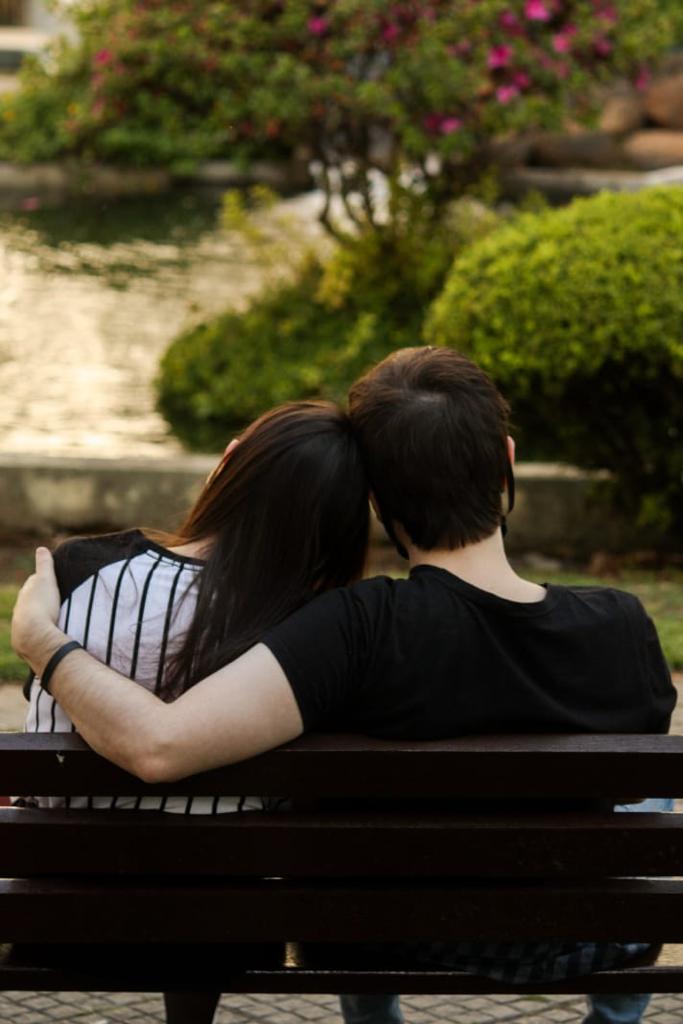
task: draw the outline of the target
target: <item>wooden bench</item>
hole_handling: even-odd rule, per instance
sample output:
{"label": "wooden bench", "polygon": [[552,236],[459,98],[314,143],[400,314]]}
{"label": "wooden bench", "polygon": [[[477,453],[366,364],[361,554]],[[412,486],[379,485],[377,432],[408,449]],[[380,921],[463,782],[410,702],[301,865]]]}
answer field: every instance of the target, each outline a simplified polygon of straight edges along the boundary
{"label": "wooden bench", "polygon": [[[299,809],[285,813],[200,817],[149,812],[0,809],[0,942],[49,945],[41,950],[3,948],[0,988],[26,990],[160,991],[205,988],[230,992],[347,992],[474,993],[521,990],[444,969],[360,966],[326,943],[373,942],[443,938],[496,941],[545,939],[683,942],[683,880],[670,876],[683,875],[683,815],[504,810],[477,812],[477,800],[526,798],[547,801],[679,795],[683,790],[683,736],[554,736],[479,738],[423,743],[373,741],[361,738],[310,736],[247,762],[166,786],[148,787],[95,755],[76,735],[0,735],[0,776],[3,792],[43,795],[150,794],[256,794],[293,797]],[[608,971],[578,980],[524,987],[526,992],[683,991],[683,964]],[[274,959],[252,943],[317,943],[315,963],[306,965],[289,944],[283,959]],[[80,956],[55,944],[129,944],[130,955]],[[351,798],[351,810],[315,809],[316,800],[330,797]],[[389,801],[382,809],[354,808],[359,798]],[[161,955],[139,947],[141,943],[163,943]],[[241,943],[239,962],[222,944]],[[453,801],[473,800],[472,810],[450,807]]]}

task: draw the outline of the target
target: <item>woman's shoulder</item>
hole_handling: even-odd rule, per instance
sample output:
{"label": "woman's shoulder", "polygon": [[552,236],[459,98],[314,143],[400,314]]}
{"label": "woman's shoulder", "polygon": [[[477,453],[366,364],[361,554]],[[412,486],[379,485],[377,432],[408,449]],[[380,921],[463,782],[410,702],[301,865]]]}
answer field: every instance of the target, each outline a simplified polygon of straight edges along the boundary
{"label": "woman's shoulder", "polygon": [[101,535],[69,538],[58,545],[53,553],[56,574],[61,597],[63,601],[84,582],[110,564],[129,559],[143,552],[147,547],[147,540],[140,530],[134,529],[115,533]]}

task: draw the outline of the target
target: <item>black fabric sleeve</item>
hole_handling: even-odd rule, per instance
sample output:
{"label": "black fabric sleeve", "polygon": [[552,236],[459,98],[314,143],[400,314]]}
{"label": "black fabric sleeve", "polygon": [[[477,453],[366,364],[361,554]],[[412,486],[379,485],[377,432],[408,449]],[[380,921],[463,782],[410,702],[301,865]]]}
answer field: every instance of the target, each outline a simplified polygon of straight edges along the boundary
{"label": "black fabric sleeve", "polygon": [[670,670],[663,652],[654,622],[648,615],[640,600],[633,595],[629,595],[632,635],[636,643],[636,657],[641,665],[645,679],[646,695],[650,705],[650,719],[649,730],[654,733],[668,733],[672,714],[675,707],[678,695],[672,681]]}
{"label": "black fabric sleeve", "polygon": [[55,571],[60,592],[60,598],[63,603],[83,583],[106,565],[138,554],[147,547],[147,540],[137,528],[124,532],[69,539],[60,544],[53,553]]}
{"label": "black fabric sleeve", "polygon": [[[129,531],[90,537],[76,537],[65,540],[56,547],[52,554],[61,604],[65,602],[76,589],[102,567],[121,558],[131,557],[145,549],[147,543],[144,536],[137,528]],[[30,671],[22,689],[25,699],[30,702],[30,691],[35,675]]]}
{"label": "black fabric sleeve", "polygon": [[316,598],[265,634],[262,640],[279,662],[293,690],[306,730],[332,728],[344,718],[346,708],[353,704],[355,695],[361,687],[367,670],[367,655],[370,632],[367,613],[363,602],[358,600],[351,591],[342,589],[329,592]]}
{"label": "black fabric sleeve", "polygon": [[648,675],[653,703],[653,731],[659,733],[668,733],[670,727],[671,717],[677,701],[677,692],[673,684],[670,671],[662,650],[656,628],[652,620],[643,610]]}

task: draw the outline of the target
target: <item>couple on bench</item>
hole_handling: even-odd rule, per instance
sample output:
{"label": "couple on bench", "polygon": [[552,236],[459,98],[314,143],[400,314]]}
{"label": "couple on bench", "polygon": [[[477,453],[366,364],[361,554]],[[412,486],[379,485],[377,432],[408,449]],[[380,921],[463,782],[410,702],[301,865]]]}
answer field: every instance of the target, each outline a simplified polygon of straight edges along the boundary
{"label": "couple on bench", "polygon": [[[508,434],[508,406],[485,373],[462,355],[448,349],[414,348],[397,351],[358,381],[350,390],[348,414],[325,402],[297,402],[269,411],[232,442],[179,531],[165,536],[135,531],[65,542],[52,556],[39,548],[36,571],[21,591],[13,623],[14,648],[32,667],[28,731],[78,731],[96,751],[149,782],[169,781],[256,755],[310,730],[356,732],[383,738],[426,740],[469,734],[529,732],[666,733],[677,696],[653,625],[636,597],[613,589],[537,585],[516,575],[505,555],[503,497],[512,506],[514,445]],[[438,938],[409,952],[424,961],[521,984],[589,974],[648,953],[645,943],[541,943],[478,945]],[[190,813],[218,813],[263,806],[258,797],[127,799],[125,795],[94,798],[80,806],[133,807]],[[361,579],[368,541],[368,498],[410,571],[407,579]],[[398,1024],[402,1019],[397,995],[347,995],[341,999],[346,1024]],[[592,996],[585,1024],[637,1024],[648,995]],[[168,1024],[211,1022],[219,993],[167,996]],[[650,809],[666,809],[667,801],[649,801]]]}

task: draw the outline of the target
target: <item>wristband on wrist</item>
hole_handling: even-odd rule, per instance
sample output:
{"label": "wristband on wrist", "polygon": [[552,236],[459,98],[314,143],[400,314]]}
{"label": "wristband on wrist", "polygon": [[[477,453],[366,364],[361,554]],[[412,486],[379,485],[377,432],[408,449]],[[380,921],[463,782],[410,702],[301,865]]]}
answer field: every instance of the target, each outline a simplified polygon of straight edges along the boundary
{"label": "wristband on wrist", "polygon": [[49,685],[52,675],[59,664],[68,654],[77,649],[83,649],[81,644],[77,641],[73,640],[62,645],[51,657],[44,668],[40,678],[40,686],[48,693],[50,693]]}

